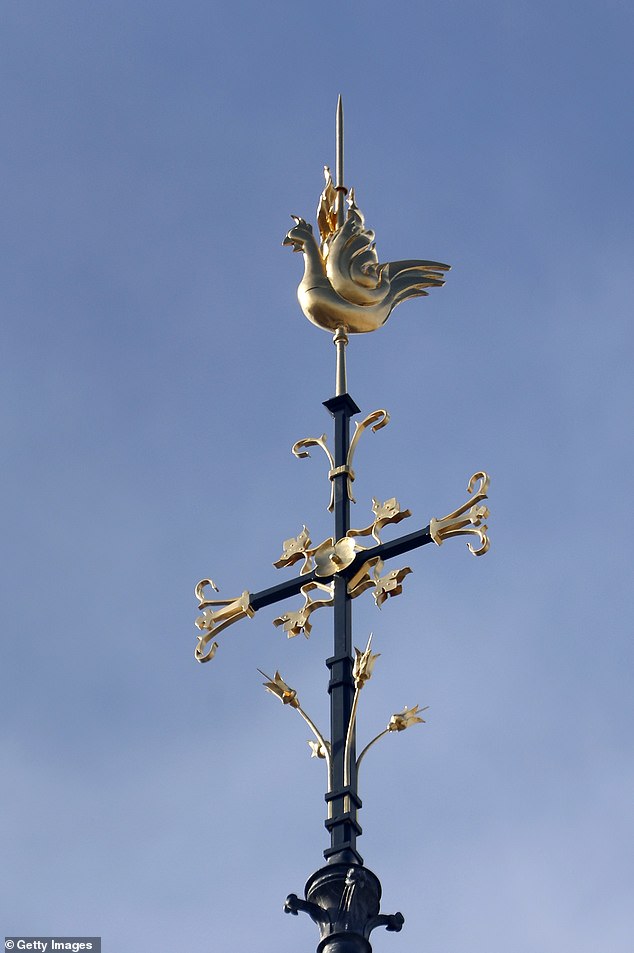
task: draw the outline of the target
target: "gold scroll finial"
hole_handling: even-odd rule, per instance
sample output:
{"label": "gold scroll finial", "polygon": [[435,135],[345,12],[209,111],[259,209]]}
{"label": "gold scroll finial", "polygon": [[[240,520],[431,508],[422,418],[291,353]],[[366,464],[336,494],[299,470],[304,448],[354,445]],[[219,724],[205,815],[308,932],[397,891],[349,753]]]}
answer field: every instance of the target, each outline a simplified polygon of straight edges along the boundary
{"label": "gold scroll finial", "polygon": [[[390,416],[386,409],[379,409],[366,416],[361,423],[355,421],[355,431],[351,440],[345,464],[341,467],[336,467],[334,458],[326,443],[326,435],[322,434],[319,438],[311,437],[296,441],[291,450],[294,456],[301,459],[309,457],[308,447],[319,446],[325,453],[330,464],[330,469],[328,475],[331,485],[330,501],[327,508],[331,512],[334,508],[334,479],[343,473],[347,476],[347,489],[348,497],[351,502],[356,502],[352,493],[352,484],[355,478],[352,462],[360,437],[367,428],[371,427],[372,432],[376,432],[386,426],[390,420]],[[351,531],[346,535],[367,535],[365,530]],[[411,515],[409,511],[405,511],[405,515]],[[371,532],[372,526],[366,531]],[[394,520],[387,520],[382,523],[389,522]]]}
{"label": "gold scroll finial", "polygon": [[490,542],[486,532],[488,528],[484,521],[490,516],[489,510],[486,505],[480,505],[488,496],[490,477],[483,470],[472,475],[467,486],[467,492],[471,495],[470,499],[447,516],[441,519],[431,518],[429,526],[430,534],[434,542],[440,546],[445,539],[465,535],[477,536],[481,544],[477,549],[469,542],[468,547],[472,555],[479,556],[484,554],[489,550]]}
{"label": "gold scroll finial", "polygon": [[255,612],[250,603],[250,593],[245,590],[240,597],[232,599],[212,599],[208,597],[206,590],[220,591],[212,579],[202,579],[195,588],[195,594],[198,601],[198,608],[203,612],[195,621],[196,627],[204,634],[197,636],[197,645],[195,649],[195,658],[200,662],[206,662],[213,659],[219,644],[215,641],[210,644],[211,640],[223,630],[235,622],[246,617],[252,618]]}

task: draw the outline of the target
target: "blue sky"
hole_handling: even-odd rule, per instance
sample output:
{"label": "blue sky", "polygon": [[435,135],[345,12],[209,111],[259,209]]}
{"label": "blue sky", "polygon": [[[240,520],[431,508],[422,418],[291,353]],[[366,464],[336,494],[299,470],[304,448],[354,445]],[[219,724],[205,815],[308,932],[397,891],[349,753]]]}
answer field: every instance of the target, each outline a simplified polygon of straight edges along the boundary
{"label": "blue sky", "polygon": [[491,475],[491,552],[473,560],[460,539],[413,553],[403,595],[376,611],[369,594],[355,603],[355,643],[362,646],[371,630],[380,659],[362,700],[358,740],[369,740],[403,705],[430,705],[427,724],[383,741],[363,763],[360,853],[383,882],[385,911],[405,914],[403,934],[373,934],[377,953],[417,948],[443,953],[630,953],[632,933],[632,597],[628,517],[631,497],[632,49],[634,13],[624,2],[376,3],[57,2],[7,1],[2,7],[3,338],[0,415],[3,448],[2,764],[0,923],[7,934],[101,934],[109,951],[315,948],[318,932],[308,919],[283,917],[281,903],[322,863],[324,765],[310,759],[303,722],[264,693],[256,668],[281,671],[317,723],[327,723],[328,610],[315,615],[312,638],[286,641],[267,610],[229,630],[212,664],[196,665],[193,585],[210,574],[228,596],[264,588],[290,575],[271,568],[284,540],[308,525],[316,541],[331,534],[324,459],[294,460],[293,441],[331,428],[322,404],[334,391],[334,350],[328,336],[305,321],[295,299],[302,261],[280,245],[293,213],[313,219],[325,163],[334,164],[334,109],[340,91],[346,110],[346,178],[376,235],[381,261],[418,256],[453,263],[446,287],[400,307],[383,329],[349,343],[349,391],[365,413],[385,406],[393,418],[388,428],[364,438],[355,460],[355,525],[365,525],[372,497],[396,497],[415,514],[402,528],[411,531],[461,504],[469,475],[484,467]]}

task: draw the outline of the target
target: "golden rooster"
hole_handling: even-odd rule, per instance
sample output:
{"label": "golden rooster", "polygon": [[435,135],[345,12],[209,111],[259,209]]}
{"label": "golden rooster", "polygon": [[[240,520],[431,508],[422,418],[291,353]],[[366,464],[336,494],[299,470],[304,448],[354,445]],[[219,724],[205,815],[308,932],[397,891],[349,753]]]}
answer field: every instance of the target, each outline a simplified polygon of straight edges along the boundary
{"label": "golden rooster", "polygon": [[426,295],[428,287],[441,287],[444,283],[443,272],[449,271],[450,265],[432,261],[408,260],[380,264],[376,252],[374,231],[365,228],[364,217],[356,204],[352,188],[347,200],[348,209],[345,221],[338,228],[335,207],[337,191],[333,185],[329,169],[325,167],[326,184],[318,205],[317,218],[321,236],[321,245],[317,244],[311,225],[298,216],[291,216],[296,224],[287,234],[283,243],[304,254],[304,274],[297,293],[300,306],[305,316],[316,326],[332,332],[344,327],[349,333],[364,333],[376,330],[384,324],[395,307],[406,299]]}

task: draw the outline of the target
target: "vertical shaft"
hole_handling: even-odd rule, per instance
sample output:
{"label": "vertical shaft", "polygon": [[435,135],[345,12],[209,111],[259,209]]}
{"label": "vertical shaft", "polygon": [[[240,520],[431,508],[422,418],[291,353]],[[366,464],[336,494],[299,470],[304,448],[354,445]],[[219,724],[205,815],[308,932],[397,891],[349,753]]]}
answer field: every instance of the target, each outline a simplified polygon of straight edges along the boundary
{"label": "vertical shaft", "polygon": [[345,327],[339,327],[335,333],[333,339],[336,349],[336,395],[340,396],[347,393],[346,353],[345,349],[348,343],[348,338]]}
{"label": "vertical shaft", "polygon": [[[328,819],[326,825],[331,834],[331,846],[324,854],[329,863],[363,863],[356,849],[356,836],[362,832],[356,820],[357,810],[361,805],[357,795],[354,736],[350,752],[351,766],[349,786],[344,785],[345,766],[344,762],[345,744],[354,696],[351,602],[347,592],[347,579],[337,574],[334,578],[334,653],[326,662],[330,672],[329,686],[331,719],[332,769],[332,788],[326,796],[330,806]],[[325,405],[334,418],[335,439],[334,444],[335,469],[340,471],[334,478],[334,531],[336,540],[343,538],[350,527],[347,473],[345,471],[349,447],[349,420],[359,409],[348,394],[344,393],[326,401]]]}
{"label": "vertical shaft", "polygon": [[[353,732],[348,754],[350,759],[349,784],[345,784],[348,773],[345,762],[347,737],[355,691],[353,675],[351,599],[348,595],[346,578],[337,574],[334,578],[334,653],[326,662],[329,672],[331,758],[332,768],[331,787],[326,796],[329,807],[326,826],[331,836],[331,846],[323,853],[329,864],[362,864],[363,860],[356,850],[356,838],[362,832],[357,820],[357,810],[362,806],[357,794],[356,740]],[[347,466],[350,440],[349,421],[360,410],[347,393],[345,349],[348,342],[346,329],[342,327],[335,332],[334,339],[337,353],[336,396],[324,403],[334,419],[334,472],[331,476],[333,484],[335,542],[345,537],[350,527],[350,507]],[[342,99],[339,95],[336,116],[336,163],[335,176],[337,229],[344,224],[344,197],[347,191],[344,184],[344,136]]]}
{"label": "vertical shaft", "polygon": [[341,94],[339,95],[337,104],[336,123],[336,180],[335,184],[337,188],[344,186],[344,140],[343,117],[343,107]]}
{"label": "vertical shaft", "polygon": [[336,117],[336,156],[335,179],[335,187],[337,191],[336,206],[337,228],[340,228],[344,223],[344,197],[347,191],[344,184],[344,126],[342,98],[340,94],[338,98]]}

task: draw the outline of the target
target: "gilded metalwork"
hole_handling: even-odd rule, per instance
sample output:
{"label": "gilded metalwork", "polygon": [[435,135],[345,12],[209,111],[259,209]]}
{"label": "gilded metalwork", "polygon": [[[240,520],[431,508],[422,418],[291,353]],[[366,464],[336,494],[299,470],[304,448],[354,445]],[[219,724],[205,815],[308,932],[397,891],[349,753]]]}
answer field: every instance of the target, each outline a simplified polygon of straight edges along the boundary
{"label": "gilded metalwork", "polygon": [[195,586],[195,595],[198,602],[198,608],[201,609],[208,605],[213,604],[213,600],[208,599],[205,594],[205,589],[210,588],[215,592],[219,592],[220,590],[212,579],[203,579]]}
{"label": "gilded metalwork", "polygon": [[[333,605],[334,601],[332,585],[327,585],[311,582],[302,587],[300,591],[304,598],[304,604],[299,610],[286,612],[274,619],[273,624],[277,627],[283,626],[283,630],[287,633],[288,639],[303,633],[305,637],[309,638],[312,627],[309,616],[320,607]],[[328,594],[328,599],[314,599],[308,594],[316,589]]]}
{"label": "gilded metalwork", "polygon": [[336,363],[336,396],[340,396],[347,393],[347,380],[346,357],[345,349],[349,340],[346,332],[344,328],[338,328],[333,337],[333,343],[335,343],[337,360]]}
{"label": "gilded metalwork", "polygon": [[320,446],[327,456],[332,470],[335,466],[335,461],[326,442],[327,439],[326,434],[322,434],[319,438],[305,438],[297,441],[292,447],[291,452],[299,459],[310,457],[310,453],[304,448],[315,446]]}
{"label": "gilded metalwork", "polygon": [[365,684],[371,678],[376,660],[380,657],[380,653],[375,654],[371,653],[371,648],[372,634],[370,634],[366,648],[363,652],[355,647],[355,658],[353,666],[353,678],[355,683],[355,687],[360,690]]}
{"label": "gilded metalwork", "polygon": [[282,556],[272,564],[276,568],[285,568],[293,565],[303,558],[304,563],[300,571],[300,575],[305,574],[311,570],[312,566],[312,550],[309,549],[311,541],[309,532],[305,524],[297,537],[285,540],[282,545],[283,549]]}
{"label": "gilded metalwork", "polygon": [[383,567],[383,562],[379,561],[375,567],[374,572],[376,579],[375,589],[373,594],[377,607],[381,608],[385,601],[389,598],[402,594],[402,583],[405,576],[413,572],[410,567],[406,567],[396,570],[392,570],[383,575],[380,575]]}
{"label": "gilded metalwork", "polygon": [[326,749],[321,743],[314,741],[309,740],[308,742],[311,752],[311,758],[326,759],[327,755]]}
{"label": "gilded metalwork", "polygon": [[354,560],[358,547],[350,537],[344,537],[335,543],[331,537],[313,551],[315,563],[315,575],[319,577],[329,577],[347,568]]}
{"label": "gilded metalwork", "polygon": [[413,725],[419,723],[425,723],[424,719],[420,717],[419,713],[428,710],[429,706],[425,706],[422,710],[417,704],[412,708],[405,707],[402,712],[396,713],[392,715],[386,728],[373,738],[364,748],[357,759],[356,766],[358,771],[360,765],[363,759],[372,746],[387,734],[395,732],[400,732]]}
{"label": "gilded metalwork", "polygon": [[373,522],[363,529],[350,529],[346,535],[353,537],[360,537],[368,535],[372,535],[376,542],[380,543],[380,532],[386,525],[398,523],[412,515],[410,509],[402,509],[396,498],[392,498],[382,503],[375,498],[372,499],[372,509],[375,515]]}
{"label": "gilded metalwork", "polygon": [[[331,513],[334,508],[334,484],[332,482],[337,474],[337,470],[334,458],[327,445],[326,440],[326,434],[323,434],[317,438],[310,437],[299,440],[292,446],[291,451],[298,459],[310,458],[310,454],[306,448],[314,446],[320,447],[325,453],[330,464],[329,475],[331,482],[331,489],[328,509]],[[351,478],[354,479],[354,474]]]}
{"label": "gilded metalwork", "polygon": [[233,623],[264,608],[301,595],[301,607],[277,614],[272,623],[290,637],[311,635],[314,612],[327,605],[334,608],[333,652],[329,658],[330,740],[325,737],[302,708],[297,693],[276,671],[272,678],[263,673],[265,690],[288,708],[297,711],[311,730],[310,757],[326,761],[328,775],[327,804],[330,847],[323,853],[329,864],[310,879],[303,902],[292,894],[287,901],[287,912],[305,911],[320,925],[324,950],[363,952],[369,949],[368,936],[378,924],[397,931],[403,925],[402,915],[379,916],[380,884],[365,867],[356,847],[359,828],[358,768],[369,749],[385,734],[396,734],[424,721],[420,705],[392,714],[386,727],[357,755],[357,721],[361,690],[372,676],[379,654],[371,652],[372,634],[363,651],[353,647],[351,600],[371,589],[377,608],[401,592],[410,566],[386,571],[384,562],[425,545],[459,535],[475,536],[479,542],[468,549],[481,556],[490,546],[486,532],[488,475],[476,472],[468,484],[469,501],[443,519],[432,519],[429,526],[383,543],[380,537],[385,527],[398,524],[412,514],[395,499],[372,500],[373,522],[352,530],[349,503],[353,501],[354,457],[363,432],[381,430],[391,419],[385,409],[374,410],[351,430],[351,420],[361,411],[347,391],[346,355],[349,335],[373,332],[386,323],[398,303],[427,294],[427,288],[443,286],[448,265],[435,261],[411,260],[379,263],[373,231],[367,227],[353,190],[343,184],[343,108],[340,98],[337,109],[336,177],[334,183],[328,167],[317,211],[318,237],[306,220],[297,216],[283,243],[303,255],[304,273],[297,295],[306,319],[332,333],[336,352],[336,395],[324,404],[334,420],[334,446],[331,453],[325,434],[296,441],[291,452],[300,459],[309,456],[309,448],[320,447],[327,457],[330,488],[329,510],[334,512],[334,534],[315,546],[305,524],[297,536],[284,540],[275,568],[299,567],[299,572],[274,586],[227,600],[216,598],[217,587],[211,579],[202,580],[195,589],[202,614],[195,620],[200,633],[195,654],[199,662],[209,661],[219,648],[215,636]]}
{"label": "gilded metalwork", "polygon": [[375,587],[376,581],[374,570],[378,563],[381,562],[380,557],[376,556],[365,561],[354,575],[349,581],[347,587],[348,594],[352,599],[356,598],[366,591]]}
{"label": "gilded metalwork", "polygon": [[351,439],[347,459],[348,466],[351,466],[353,457],[360,438],[363,432],[370,426],[374,433],[386,426],[390,421],[390,416],[387,410],[383,409],[379,409],[366,416],[362,422],[355,422],[355,431]]}
{"label": "gilded metalwork", "polygon": [[429,705],[422,709],[417,704],[412,708],[405,707],[403,711],[392,715],[386,729],[391,732],[395,731],[399,732],[404,730],[412,725],[419,723],[425,723],[425,720],[419,716],[419,712],[427,710]]}
{"label": "gilded metalwork", "polygon": [[373,594],[377,607],[381,608],[387,598],[402,594],[402,583],[406,575],[412,572],[411,567],[406,567],[396,570],[392,570],[381,576],[384,565],[383,561],[378,557],[370,557],[360,568],[348,583],[348,595],[354,599],[369,589],[374,589]]}
{"label": "gilded metalwork", "polygon": [[335,209],[335,204],[337,197],[337,192],[333,184],[330,169],[327,165],[324,168],[325,185],[319,199],[317,211],[317,222],[322,242],[327,242],[329,236],[335,232],[337,228],[337,217]]}
{"label": "gilded metalwork", "polygon": [[359,699],[361,690],[371,677],[375,663],[380,654],[371,654],[372,632],[368,639],[365,650],[362,652],[355,647],[355,659],[353,667],[353,674],[355,690],[347,728],[344,755],[344,788],[350,784],[351,764],[351,749],[355,726]]}
{"label": "gilded metalwork", "polygon": [[356,552],[361,549],[350,536],[346,536],[336,542],[331,536],[315,547],[309,548],[311,542],[309,532],[305,526],[297,537],[284,540],[282,556],[273,565],[277,568],[286,568],[303,559],[303,565],[300,571],[300,576],[309,573],[314,569],[316,576],[323,578],[329,577],[347,568],[355,558]]}
{"label": "gilded metalwork", "polygon": [[[212,579],[202,579],[195,588],[195,594],[199,602],[198,608],[203,610],[202,615],[195,620],[195,625],[204,635],[197,636],[197,645],[195,649],[195,658],[200,662],[207,662],[213,658],[218,648],[218,643],[214,642],[210,645],[211,640],[231,624],[245,617],[253,617],[254,611],[250,604],[250,593],[245,590],[240,597],[232,599],[210,599],[205,597],[205,591],[209,586],[215,593],[219,591]],[[221,608],[211,609],[212,605]]]}
{"label": "gilded metalwork", "polygon": [[[352,462],[359,440],[363,432],[370,426],[374,433],[386,426],[390,420],[390,414],[383,408],[370,413],[362,422],[355,422],[355,431],[350,442],[345,465],[336,466],[335,461],[326,442],[326,436],[304,438],[296,442],[292,448],[293,455],[300,459],[311,457],[306,447],[319,446],[327,455],[330,465],[328,476],[331,483],[331,490],[328,510],[332,511],[334,507],[334,479],[342,474],[347,475],[347,493],[350,501],[356,503],[352,491],[352,484],[355,478]],[[348,532],[348,535],[364,535],[363,531]],[[387,522],[398,522],[398,519],[385,519],[382,525],[386,525]],[[388,501],[384,506],[388,505],[392,501]],[[404,511],[409,515],[409,511]]]}
{"label": "gilded metalwork", "polygon": [[343,196],[348,190],[342,184],[334,188],[329,169],[325,167],[326,183],[319,200],[317,216],[321,242],[317,243],[311,225],[298,215],[291,216],[295,223],[282,242],[304,255],[304,274],[297,293],[300,306],[305,316],[318,327],[333,332],[343,328],[348,333],[366,333],[376,330],[385,323],[396,306],[409,298],[428,295],[426,288],[442,286],[445,281],[443,273],[451,269],[448,264],[424,260],[406,260],[380,264],[376,250],[375,233],[365,227],[365,218],[356,204],[353,188],[347,196],[347,213],[344,217]]}
{"label": "gilded metalwork", "polygon": [[467,488],[467,492],[472,495],[471,499],[442,519],[431,518],[429,528],[430,534],[434,542],[440,546],[445,539],[463,535],[475,535],[480,541],[480,545],[477,549],[469,542],[468,547],[473,555],[479,556],[485,554],[489,548],[490,542],[486,533],[488,528],[484,522],[490,514],[488,507],[480,504],[486,499],[490,483],[490,478],[484,471],[479,471],[470,478]]}
{"label": "gilded metalwork", "polygon": [[363,432],[370,426],[374,433],[386,426],[390,420],[390,414],[384,409],[380,409],[371,413],[361,422],[355,422],[355,431],[351,440],[347,456],[346,464],[349,469],[348,480],[348,496],[351,502],[356,502],[352,494],[352,483],[354,480],[354,473],[352,469],[352,461],[360,438]]}
{"label": "gilded metalwork", "polygon": [[[284,705],[288,705],[297,711],[312,731],[316,739],[316,745],[312,756],[325,759],[327,763],[329,782],[331,782],[331,747],[329,743],[312,720],[302,708],[298,698],[297,691],[291,688],[283,679],[277,670],[273,679],[258,668],[261,675],[267,680],[263,685],[266,691],[278,698]],[[309,742],[312,751],[315,743]]]}
{"label": "gilded metalwork", "polygon": [[296,690],[290,688],[282,678],[278,670],[272,678],[265,673],[258,669],[261,675],[268,680],[264,683],[265,690],[281,700],[284,705],[289,705],[297,710],[300,706]]}

